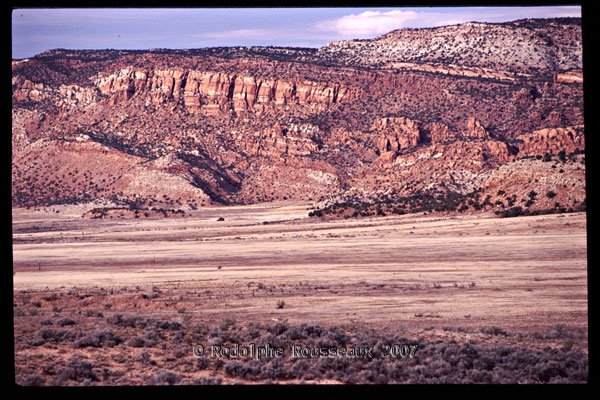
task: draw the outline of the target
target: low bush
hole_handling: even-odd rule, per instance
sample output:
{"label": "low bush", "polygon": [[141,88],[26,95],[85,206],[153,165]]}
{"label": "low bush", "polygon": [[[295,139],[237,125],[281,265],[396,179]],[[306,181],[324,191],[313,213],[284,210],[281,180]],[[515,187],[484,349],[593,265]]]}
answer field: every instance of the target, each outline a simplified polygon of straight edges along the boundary
{"label": "low bush", "polygon": [[108,330],[103,330],[101,331],[94,332],[87,336],[74,342],[73,347],[78,348],[93,347],[98,348],[106,346],[109,347],[113,347],[122,343],[123,339],[112,332]]}

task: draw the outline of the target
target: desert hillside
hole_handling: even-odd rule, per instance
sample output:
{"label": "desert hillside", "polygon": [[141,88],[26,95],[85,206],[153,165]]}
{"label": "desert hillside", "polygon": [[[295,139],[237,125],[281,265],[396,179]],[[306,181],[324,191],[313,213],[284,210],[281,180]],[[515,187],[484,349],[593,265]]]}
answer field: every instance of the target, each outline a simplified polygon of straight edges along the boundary
{"label": "desert hillside", "polygon": [[13,206],[34,207],[101,200],[118,208],[176,213],[216,204],[252,204],[277,200],[318,201],[318,214],[354,216],[429,210],[472,212],[490,209],[502,214],[585,209],[585,173],[580,19],[527,19],[499,24],[473,23],[437,28],[397,30],[375,39],[332,43],[320,49],[262,47],[207,48],[198,50],[104,51],[53,50],[12,63],[12,146]]}

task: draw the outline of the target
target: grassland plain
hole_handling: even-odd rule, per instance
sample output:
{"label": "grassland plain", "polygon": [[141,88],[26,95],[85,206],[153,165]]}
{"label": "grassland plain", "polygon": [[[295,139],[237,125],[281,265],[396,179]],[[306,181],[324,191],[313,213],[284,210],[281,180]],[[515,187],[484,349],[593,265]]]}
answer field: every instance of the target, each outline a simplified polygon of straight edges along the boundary
{"label": "grassland plain", "polygon": [[[584,213],[498,218],[491,214],[452,216],[442,214],[414,215],[329,221],[307,217],[307,204],[283,202],[260,205],[203,209],[183,218],[134,220],[83,220],[81,206],[57,206],[38,211],[19,209],[13,210],[14,310],[17,383],[28,385],[196,384],[239,383],[327,383],[470,382],[493,383],[586,382],[588,370],[586,217]],[[283,357],[218,357],[210,354],[211,346],[247,346],[251,344],[284,348]],[[292,345],[316,348],[367,347],[374,357],[292,357]],[[418,346],[413,357],[386,354],[394,345]],[[199,357],[191,350],[200,344],[208,351]]]}

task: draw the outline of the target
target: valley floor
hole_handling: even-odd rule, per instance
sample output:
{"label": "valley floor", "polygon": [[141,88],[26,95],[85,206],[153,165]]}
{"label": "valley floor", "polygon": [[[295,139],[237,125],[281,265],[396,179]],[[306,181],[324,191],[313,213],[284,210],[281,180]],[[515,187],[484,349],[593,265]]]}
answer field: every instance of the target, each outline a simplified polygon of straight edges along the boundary
{"label": "valley floor", "polygon": [[[80,210],[68,209],[55,213],[13,209],[13,235],[16,368],[18,382],[28,384],[132,384],[211,383],[244,381],[375,382],[379,375],[385,376],[385,382],[442,382],[447,374],[460,374],[450,369],[440,375],[392,375],[390,367],[370,378],[371,367],[358,368],[354,377],[322,372],[335,367],[323,367],[308,374],[286,373],[251,372],[210,359],[199,370],[190,348],[196,342],[210,342],[216,336],[210,327],[221,327],[227,344],[232,331],[240,333],[242,343],[252,339],[243,336],[257,324],[256,340],[269,340],[272,326],[285,324],[285,331],[313,324],[329,329],[340,329],[351,337],[404,337],[433,343],[473,343],[483,346],[511,346],[536,352],[541,364],[522,376],[502,375],[500,364],[480,368],[491,376],[461,374],[457,381],[523,382],[584,381],[587,375],[587,274],[586,217],[584,213],[520,217],[416,215],[330,221],[307,218],[307,204],[276,203],[260,205],[203,209],[186,218],[108,221],[82,219]],[[131,337],[147,332],[155,321],[177,322],[179,329],[138,347],[126,341]],[[105,328],[123,339],[97,357],[98,346],[77,346],[79,341]],[[64,368],[83,359],[91,362],[90,377],[74,375]],[[182,354],[173,357],[171,343],[180,343]],[[549,372],[546,367],[550,362],[567,365]],[[140,357],[151,357],[155,362],[148,367]],[[145,323],[119,321],[134,316]],[[570,361],[557,361],[558,354],[567,354]],[[287,339],[300,340],[311,335],[299,335]],[[178,376],[169,381],[169,371]]]}

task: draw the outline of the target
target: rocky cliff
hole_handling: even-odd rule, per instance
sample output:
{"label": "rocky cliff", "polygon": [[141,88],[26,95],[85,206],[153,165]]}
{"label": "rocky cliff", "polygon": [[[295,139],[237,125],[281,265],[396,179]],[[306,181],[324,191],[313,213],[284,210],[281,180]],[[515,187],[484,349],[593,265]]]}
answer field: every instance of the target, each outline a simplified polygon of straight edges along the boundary
{"label": "rocky cliff", "polygon": [[543,129],[521,135],[517,137],[523,143],[519,145],[519,156],[542,156],[546,154],[557,154],[562,151],[567,154],[577,152],[582,152],[585,148],[585,141],[584,137],[583,126],[575,126],[560,128],[551,128]]}
{"label": "rocky cliff", "polygon": [[145,101],[157,106],[169,103],[176,105],[183,105],[185,109],[193,113],[202,112],[208,115],[217,115],[226,113],[231,110],[242,116],[249,112],[255,112],[259,114],[269,107],[283,108],[292,105],[306,105],[321,110],[326,110],[332,106],[354,98],[359,94],[338,83],[324,84],[304,80],[296,82],[274,79],[263,79],[251,76],[230,74],[218,72],[190,70],[137,70],[133,68],[125,68],[116,73],[96,78],[95,83],[101,93],[109,97],[112,105],[123,103],[135,97],[143,97]]}
{"label": "rocky cliff", "polygon": [[[439,28],[395,31],[376,39],[333,43],[321,49],[253,48],[141,51],[82,51],[52,50],[26,60],[13,60],[12,93],[13,204],[26,206],[105,200],[119,206],[189,210],[212,204],[250,203],[289,199],[309,201],[356,193],[364,198],[392,192],[409,197],[421,190],[450,190],[462,193],[499,186],[498,182],[477,177],[494,176],[494,171],[524,165],[532,158],[570,157],[584,149],[580,30],[578,19],[516,21],[503,24],[465,24]],[[585,187],[578,182],[571,192],[577,198],[585,196]]]}

